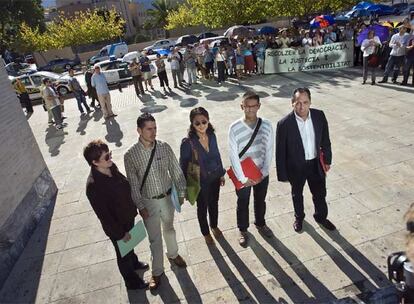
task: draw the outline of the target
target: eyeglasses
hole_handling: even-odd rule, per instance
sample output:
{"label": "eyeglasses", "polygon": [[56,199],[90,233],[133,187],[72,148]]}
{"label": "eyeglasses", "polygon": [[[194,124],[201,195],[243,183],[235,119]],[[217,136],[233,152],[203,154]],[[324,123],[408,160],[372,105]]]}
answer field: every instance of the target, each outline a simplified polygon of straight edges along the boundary
{"label": "eyeglasses", "polygon": [[112,151],[110,151],[105,155],[104,159],[105,161],[109,161],[112,157]]}
{"label": "eyeglasses", "polygon": [[204,120],[200,122],[201,121],[198,121],[194,122],[195,127],[196,126],[200,126],[201,124],[205,125],[208,124],[208,121]]}
{"label": "eyeglasses", "polygon": [[250,105],[252,106],[245,105],[243,106],[244,108],[249,110],[254,109],[260,106],[258,105],[260,104],[256,104],[254,105]]}

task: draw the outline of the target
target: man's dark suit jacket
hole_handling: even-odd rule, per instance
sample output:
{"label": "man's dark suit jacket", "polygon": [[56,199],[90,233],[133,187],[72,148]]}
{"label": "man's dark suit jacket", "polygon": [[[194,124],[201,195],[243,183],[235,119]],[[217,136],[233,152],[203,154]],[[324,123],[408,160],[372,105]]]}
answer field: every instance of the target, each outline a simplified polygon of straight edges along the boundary
{"label": "man's dark suit jacket", "polygon": [[[292,112],[279,121],[277,125],[276,136],[276,160],[277,176],[279,181],[293,181],[303,175],[303,170],[305,166],[305,152],[294,112],[293,110]],[[310,109],[311,117],[314,129],[318,163],[318,170],[321,177],[325,174],[319,162],[320,150],[322,150],[324,154],[325,164],[331,165],[332,156],[328,125],[326,118],[322,110]]]}

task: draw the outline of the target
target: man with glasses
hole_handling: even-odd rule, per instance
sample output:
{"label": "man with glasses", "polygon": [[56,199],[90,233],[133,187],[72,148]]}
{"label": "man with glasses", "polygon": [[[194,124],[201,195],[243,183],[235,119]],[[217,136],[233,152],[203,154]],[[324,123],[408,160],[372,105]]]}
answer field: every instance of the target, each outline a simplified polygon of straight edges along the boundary
{"label": "man with glasses", "polygon": [[311,94],[308,88],[296,88],[292,95],[292,103],[293,111],[278,122],[276,133],[276,167],[278,180],[282,182],[289,182],[291,185],[291,191],[294,208],[295,218],[293,226],[294,230],[299,233],[302,229],[304,217],[305,217],[303,201],[303,190],[306,180],[310,188],[315,209],[314,218],[321,226],[331,231],[336,229],[335,225],[327,219],[328,212],[326,200],[326,183],[325,174],[329,171],[332,158],[331,145],[329,135],[328,123],[323,111],[315,109],[310,109],[311,101]]}
{"label": "man with glasses", "polygon": [[[247,91],[242,98],[241,108],[244,112],[244,116],[236,121],[230,126],[228,138],[229,138],[229,151],[232,168],[237,179],[243,185],[242,189],[236,190],[237,198],[237,224],[240,231],[239,244],[243,247],[247,245],[248,237],[247,230],[249,226],[249,200],[252,187],[254,198],[255,224],[260,233],[268,237],[272,237],[273,233],[265,222],[265,217],[266,205],[265,201],[269,180],[269,173],[273,152],[274,135],[271,123],[267,119],[258,118],[257,113],[261,105],[259,96],[254,91]],[[253,180],[245,176],[242,167],[241,162],[250,156],[262,175],[261,180]],[[247,150],[245,149],[254,135],[254,138]],[[254,131],[258,126],[258,131]]]}
{"label": "man with glasses", "polygon": [[[171,198],[172,184],[174,183],[181,204],[183,203],[186,187],[186,180],[177,160],[170,146],[166,143],[162,141],[156,140],[157,129],[155,119],[151,114],[146,113],[139,116],[137,120],[137,129],[139,136],[139,141],[129,149],[124,156],[124,162],[128,180],[131,186],[131,192],[132,198],[142,217],[148,233],[152,258],[152,277],[150,281],[149,288],[153,290],[157,289],[161,282],[161,278],[164,273],[163,250],[163,244],[162,235],[163,235],[167,250],[167,256],[171,262],[180,267],[186,267],[185,261],[178,253],[178,248],[174,226],[174,207]],[[161,223],[163,228],[161,234]]]}
{"label": "man with glasses", "polygon": [[96,90],[103,115],[105,119],[108,119],[112,117],[116,117],[117,115],[112,112],[111,98],[105,75],[102,72],[101,74],[100,67],[95,65],[94,69],[94,73],[91,79],[91,84]]}

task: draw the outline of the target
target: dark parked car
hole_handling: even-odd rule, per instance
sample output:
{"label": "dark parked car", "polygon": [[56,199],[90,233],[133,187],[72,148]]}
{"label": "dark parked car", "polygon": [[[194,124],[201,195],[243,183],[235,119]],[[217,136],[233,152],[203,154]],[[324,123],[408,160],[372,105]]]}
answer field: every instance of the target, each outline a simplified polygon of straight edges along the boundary
{"label": "dark parked car", "polygon": [[57,59],[52,60],[46,65],[38,68],[38,70],[44,71],[61,72],[77,66],[80,65],[80,60],[75,58],[73,60],[65,58],[59,58]]}
{"label": "dark parked car", "polygon": [[197,37],[193,35],[186,35],[179,37],[176,41],[176,46],[181,46],[181,47],[196,43],[199,41],[198,37]]}
{"label": "dark parked car", "polygon": [[11,62],[13,63],[10,63],[5,66],[7,74],[11,76],[19,76],[28,73],[35,72],[36,70],[36,65],[34,64],[21,63],[15,62]]}
{"label": "dark parked car", "polygon": [[199,36],[198,34],[198,38],[199,40],[207,38],[218,37],[219,35],[214,33],[208,32],[204,32],[206,33],[201,33]]}

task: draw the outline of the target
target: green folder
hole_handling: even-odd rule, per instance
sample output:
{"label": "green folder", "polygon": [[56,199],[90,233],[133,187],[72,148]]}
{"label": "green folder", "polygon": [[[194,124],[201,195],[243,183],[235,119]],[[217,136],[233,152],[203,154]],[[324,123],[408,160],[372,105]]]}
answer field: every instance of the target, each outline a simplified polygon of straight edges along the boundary
{"label": "green folder", "polygon": [[131,236],[131,238],[128,242],[124,242],[122,239],[117,241],[118,246],[121,256],[122,257],[123,257],[135,248],[146,236],[146,230],[144,224],[142,220],[141,220],[136,223],[136,224],[129,232]]}

